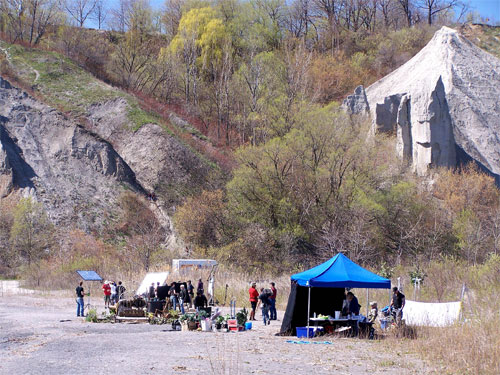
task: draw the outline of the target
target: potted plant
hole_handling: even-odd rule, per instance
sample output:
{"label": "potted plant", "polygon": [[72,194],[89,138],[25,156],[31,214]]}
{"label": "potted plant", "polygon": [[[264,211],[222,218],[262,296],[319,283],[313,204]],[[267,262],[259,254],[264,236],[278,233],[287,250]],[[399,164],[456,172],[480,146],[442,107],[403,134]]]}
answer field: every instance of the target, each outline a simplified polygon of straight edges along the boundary
{"label": "potted plant", "polygon": [[219,316],[216,318],[215,325],[217,330],[221,330],[224,322],[225,322],[225,317],[223,316]]}
{"label": "potted plant", "polygon": [[239,327],[244,329],[245,325],[245,323],[247,322],[248,314],[248,310],[247,312],[246,308],[244,308],[237,313],[236,314],[236,318],[238,326]]}

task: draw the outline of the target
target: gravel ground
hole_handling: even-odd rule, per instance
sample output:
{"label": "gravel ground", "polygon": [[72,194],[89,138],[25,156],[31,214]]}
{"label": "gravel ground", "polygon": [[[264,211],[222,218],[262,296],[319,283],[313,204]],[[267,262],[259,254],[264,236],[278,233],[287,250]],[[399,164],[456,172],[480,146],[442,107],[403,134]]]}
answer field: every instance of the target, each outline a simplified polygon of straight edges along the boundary
{"label": "gravel ground", "polygon": [[287,343],[290,337],[278,337],[273,334],[279,331],[280,321],[275,321],[269,326],[263,326],[262,322],[254,322],[254,329],[248,332],[234,333],[184,332],[167,331],[166,326],[156,326],[145,323],[138,324],[122,323],[88,323],[76,317],[76,304],[72,298],[59,298],[52,296],[20,295],[4,295],[0,299],[0,374],[98,374],[124,372],[128,374],[330,374],[424,374],[433,372],[424,363],[401,349],[389,350],[387,343],[367,340],[330,338],[331,344],[306,345]]}

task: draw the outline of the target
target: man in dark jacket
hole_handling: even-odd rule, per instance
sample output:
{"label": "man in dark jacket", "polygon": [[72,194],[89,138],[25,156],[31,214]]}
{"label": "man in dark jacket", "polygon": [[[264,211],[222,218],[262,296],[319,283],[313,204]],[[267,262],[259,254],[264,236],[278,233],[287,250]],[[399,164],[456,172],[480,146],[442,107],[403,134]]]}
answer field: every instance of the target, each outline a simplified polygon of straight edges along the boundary
{"label": "man in dark jacket", "polygon": [[194,305],[196,309],[196,311],[199,311],[201,307],[202,308],[207,307],[208,302],[206,297],[200,290],[199,292],[198,290],[197,295],[194,300]]}
{"label": "man in dark jacket", "polygon": [[191,304],[189,305],[193,305],[194,301],[194,287],[192,284],[191,280],[188,280],[187,283],[187,290],[189,298],[189,301],[187,301]]}
{"label": "man in dark jacket", "polygon": [[403,309],[405,305],[405,295],[400,292],[397,287],[393,287],[393,294],[390,307],[391,306],[397,325],[399,326],[401,322],[403,314]]}
{"label": "man in dark jacket", "polygon": [[262,314],[264,325],[269,324],[270,324],[270,320],[268,315],[269,313],[269,309],[271,305],[270,297],[273,293],[269,291],[271,290],[266,290],[263,288],[261,288],[258,298],[260,301],[262,310]]}
{"label": "man in dark jacket", "polygon": [[352,292],[348,292],[347,294],[348,308],[348,314],[360,315],[359,314],[360,310],[360,306],[357,298]]}
{"label": "man in dark jacket", "polygon": [[172,282],[168,293],[172,306],[173,310],[176,310],[177,306],[178,298],[178,294],[175,287],[176,286],[175,282]]}
{"label": "man in dark jacket", "polygon": [[76,293],[77,311],[77,317],[83,317],[84,315],[84,293],[83,282],[80,282],[76,289]]}
{"label": "man in dark jacket", "polygon": [[358,336],[359,329],[358,324],[358,320],[352,318],[355,316],[359,315],[360,310],[360,306],[357,298],[352,292],[348,292],[346,297],[348,304],[348,314],[351,315],[351,319],[349,323],[352,329],[352,334],[353,338]]}
{"label": "man in dark jacket", "polygon": [[117,290],[118,300],[124,299],[124,295],[126,291],[126,288],[122,285],[122,281],[119,281],[118,283]]}
{"label": "man in dark jacket", "polygon": [[179,299],[180,310],[183,315],[185,312],[184,308],[184,304],[187,300],[188,302],[188,293],[184,285],[182,283],[180,286],[180,290],[178,295]]}

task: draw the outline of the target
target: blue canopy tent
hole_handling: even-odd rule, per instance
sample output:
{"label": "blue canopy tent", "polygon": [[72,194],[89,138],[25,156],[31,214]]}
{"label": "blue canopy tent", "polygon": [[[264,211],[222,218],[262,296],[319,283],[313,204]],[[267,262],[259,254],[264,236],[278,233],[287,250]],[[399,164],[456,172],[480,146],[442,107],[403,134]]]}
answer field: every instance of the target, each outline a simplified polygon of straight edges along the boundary
{"label": "blue canopy tent", "polygon": [[324,302],[315,304],[316,312],[323,313],[331,312],[334,308],[340,311],[345,288],[377,288],[390,289],[391,285],[390,280],[375,274],[365,269],[354,262],[341,253],[339,253],[328,261],[303,272],[292,275],[291,280],[292,286],[286,312],[282,324],[281,333],[290,333],[298,326],[293,322],[303,321],[303,319],[295,317],[301,308],[301,304],[296,302],[304,299],[304,291],[307,287],[307,325],[309,325],[310,312],[311,308],[311,289],[318,288],[323,288],[316,296]]}

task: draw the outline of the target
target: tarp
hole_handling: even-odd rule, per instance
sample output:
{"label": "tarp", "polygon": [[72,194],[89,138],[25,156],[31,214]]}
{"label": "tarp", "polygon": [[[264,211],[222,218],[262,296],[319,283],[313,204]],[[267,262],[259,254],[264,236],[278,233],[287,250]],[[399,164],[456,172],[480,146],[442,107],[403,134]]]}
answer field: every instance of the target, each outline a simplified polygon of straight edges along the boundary
{"label": "tarp", "polygon": [[291,279],[297,282],[301,286],[340,288],[381,288],[390,289],[391,285],[390,280],[375,274],[365,269],[354,262],[341,253],[339,253],[328,261],[308,270],[291,276]]}
{"label": "tarp", "polygon": [[452,325],[459,319],[461,307],[461,302],[437,303],[429,303],[406,300],[405,306],[403,312],[403,317],[407,325],[441,327]]}
{"label": "tarp", "polygon": [[[286,310],[284,314],[280,331],[281,335],[296,335],[296,327],[302,327],[308,324],[307,316],[308,312],[308,296],[309,288],[299,286],[296,281],[291,280],[291,288]],[[342,309],[343,300],[345,296],[345,288],[311,288],[310,312],[318,314],[330,315]]]}
{"label": "tarp", "polygon": [[148,292],[149,288],[153,282],[156,287],[156,285],[159,281],[161,287],[165,283],[169,274],[169,272],[157,272],[153,273],[147,273],[136,292],[136,295],[140,295]]}

